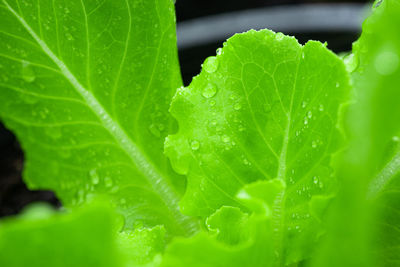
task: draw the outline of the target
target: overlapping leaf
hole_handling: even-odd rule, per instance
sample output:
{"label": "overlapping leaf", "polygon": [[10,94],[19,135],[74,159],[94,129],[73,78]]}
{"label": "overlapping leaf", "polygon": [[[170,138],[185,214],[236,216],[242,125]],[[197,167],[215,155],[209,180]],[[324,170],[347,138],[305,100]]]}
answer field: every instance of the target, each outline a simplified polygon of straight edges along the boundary
{"label": "overlapping leaf", "polygon": [[253,213],[250,215],[245,213],[236,207],[223,206],[208,218],[206,222],[209,234],[202,232],[190,239],[175,239],[167,249],[161,266],[263,266],[278,266],[280,261],[275,258],[274,246],[272,242],[273,238],[272,219],[272,212],[273,202],[278,200],[284,188],[284,184],[278,179],[258,182],[249,185],[241,190],[237,197]]}
{"label": "overlapping leaf", "polygon": [[206,217],[224,204],[247,209],[235,196],[242,187],[252,182],[277,178],[285,184],[286,188],[272,206],[272,223],[275,253],[281,262],[292,263],[307,257],[319,232],[316,228],[316,219],[310,215],[309,205],[314,195],[331,195],[334,182],[330,161],[331,156],[340,146],[340,136],[337,126],[340,105],[345,102],[349,86],[344,64],[321,43],[311,41],[302,47],[294,38],[264,30],[259,32],[253,31],[236,35],[228,40],[223,49],[218,50],[216,57],[210,57],[204,62],[201,74],[193,79],[189,87],[178,90],[172,102],[171,113],[178,119],[179,127],[177,134],[169,136],[166,141],[166,152],[171,159],[173,167],[179,172],[188,175],[187,191],[181,203],[184,213]]}
{"label": "overlapping leaf", "polygon": [[173,128],[173,122],[167,112],[172,94],[181,83],[177,59],[174,8],[171,0],[126,0],[56,1],[2,0],[0,4],[1,32],[0,117],[10,129],[16,133],[26,153],[25,179],[31,189],[53,189],[66,206],[83,203],[90,194],[109,194],[126,218],[126,228],[131,228],[135,225],[149,225],[164,224],[170,233],[187,234],[193,230],[192,222],[178,212],[178,202],[184,187],[184,180],[173,172],[162,152],[164,136]]}
{"label": "overlapping leaf", "polygon": [[[355,104],[349,107],[347,128],[351,139],[348,151],[343,154],[339,166],[339,173],[343,183],[341,196],[330,217],[331,228],[330,233],[316,261],[315,266],[399,266],[400,245],[400,186],[400,147],[399,143],[400,129],[400,93],[399,89],[400,79],[400,37],[399,33],[400,21],[400,2],[396,0],[376,1],[373,15],[364,22],[362,35],[354,46],[351,65],[353,69],[352,78],[355,91]],[[331,248],[338,247],[337,251]]]}
{"label": "overlapping leaf", "polygon": [[36,207],[32,207],[16,218],[10,218],[1,222],[0,229],[0,265],[10,267],[32,266],[30,267],[51,266],[65,267],[70,266],[102,266],[106,267],[113,266],[124,266],[124,262],[116,245],[115,234],[113,227],[115,224],[115,215],[108,206],[100,205],[92,205],[81,210],[76,210],[72,213],[66,214],[60,214],[56,213],[46,206],[37,205]]}

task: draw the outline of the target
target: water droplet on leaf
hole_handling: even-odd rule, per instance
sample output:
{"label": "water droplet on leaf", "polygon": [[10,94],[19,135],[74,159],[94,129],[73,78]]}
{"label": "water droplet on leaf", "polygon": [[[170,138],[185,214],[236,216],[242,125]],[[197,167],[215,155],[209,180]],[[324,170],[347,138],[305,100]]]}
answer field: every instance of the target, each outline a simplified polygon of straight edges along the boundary
{"label": "water droplet on leaf", "polygon": [[229,143],[231,140],[229,136],[225,135],[223,135],[222,140],[224,143]]}
{"label": "water droplet on leaf", "polygon": [[56,127],[47,127],[45,130],[46,135],[47,135],[53,139],[59,139],[62,135],[62,133],[60,127],[54,126]]}
{"label": "water droplet on leaf", "polygon": [[66,37],[68,41],[73,41],[74,39],[74,38],[70,33],[66,33],[65,36]]}
{"label": "water droplet on leaf", "polygon": [[280,41],[283,40],[284,36],[284,34],[280,32],[276,33],[275,37],[276,35],[276,40]]}
{"label": "water droplet on leaf", "polygon": [[22,63],[21,75],[23,80],[26,82],[31,83],[35,81],[36,77],[33,69],[31,64],[28,62],[23,60]]}
{"label": "water droplet on leaf", "polygon": [[312,141],[312,148],[316,148],[317,146],[317,142],[316,141]]}
{"label": "water droplet on leaf", "polygon": [[394,73],[397,69],[399,65],[399,59],[398,55],[394,52],[389,50],[382,52],[375,58],[375,68],[378,73],[382,75],[390,75]]}
{"label": "water droplet on leaf", "polygon": [[354,72],[358,66],[359,64],[358,56],[356,56],[352,53],[345,57],[344,58],[344,62],[346,66],[346,70],[350,73]]}
{"label": "water droplet on leaf", "polygon": [[90,170],[89,174],[91,181],[94,185],[97,185],[99,182],[99,177],[97,173],[97,170],[95,169],[91,169],[93,170]]}
{"label": "water droplet on leaf", "polygon": [[199,141],[195,140],[194,139],[191,143],[191,149],[195,151],[199,149],[200,148],[200,144]]}
{"label": "water droplet on leaf", "polygon": [[238,102],[234,104],[234,109],[236,110],[240,110],[242,107],[241,103]]}
{"label": "water droplet on leaf", "polygon": [[104,179],[104,183],[106,187],[111,187],[113,184],[113,180],[109,177],[105,177]]}
{"label": "water droplet on leaf", "polygon": [[217,93],[217,89],[216,89],[215,85],[214,85],[210,83],[204,88],[202,93],[203,97],[208,98],[212,98]]}
{"label": "water droplet on leaf", "polygon": [[205,61],[203,65],[203,69],[207,72],[210,73],[214,73],[218,68],[218,61],[216,57],[208,57]]}

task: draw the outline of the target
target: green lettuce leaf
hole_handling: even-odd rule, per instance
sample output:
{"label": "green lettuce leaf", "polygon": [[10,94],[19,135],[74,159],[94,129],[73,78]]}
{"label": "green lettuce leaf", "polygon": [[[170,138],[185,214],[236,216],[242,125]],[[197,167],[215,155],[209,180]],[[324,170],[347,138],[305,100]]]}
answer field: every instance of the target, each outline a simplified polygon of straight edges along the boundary
{"label": "green lettuce leaf", "polygon": [[102,266],[106,267],[113,266],[125,266],[119,251],[116,245],[115,226],[115,215],[109,207],[102,205],[92,205],[79,210],[75,210],[71,213],[57,213],[47,206],[36,204],[17,217],[10,217],[0,223],[0,266],[14,267],[29,266],[33,267],[52,266],[62,267],[73,266]]}
{"label": "green lettuce leaf", "polygon": [[1,36],[0,119],[14,132],[22,143],[26,158],[24,177],[30,189],[53,189],[66,207],[78,205],[93,195],[108,194],[125,218],[125,227],[129,229],[142,225],[165,225],[168,232],[180,235],[189,235],[197,226],[179,211],[178,203],[185,186],[185,180],[173,172],[163,152],[163,139],[174,127],[174,123],[167,111],[174,90],[181,85],[177,56],[174,7],[171,0],[54,1],[50,0],[32,1],[2,0],[0,4]]}
{"label": "green lettuce leaf", "polygon": [[330,232],[314,262],[316,266],[400,266],[400,145],[399,141],[400,131],[400,93],[399,89],[400,79],[400,37],[399,33],[400,23],[400,0],[386,0],[376,1],[373,15],[364,22],[362,35],[354,45],[352,59],[348,62],[349,70],[353,71],[352,80],[354,87],[354,104],[349,107],[347,119],[347,130],[350,138],[349,149],[339,158],[338,173],[342,181],[342,191],[336,205],[331,209],[330,224]]}
{"label": "green lettuce leaf", "polygon": [[276,179],[268,181],[261,181],[248,185],[240,191],[237,197],[238,200],[242,200],[244,204],[252,213],[251,215],[245,213],[236,207],[224,206],[219,209],[206,220],[206,224],[208,232],[201,232],[195,236],[189,239],[175,239],[167,248],[161,266],[256,266],[278,266],[275,255],[273,243],[269,241],[273,239],[272,218],[271,216],[272,212],[273,202],[278,200],[285,187],[281,180]]}
{"label": "green lettuce leaf", "polygon": [[118,237],[118,243],[122,258],[127,266],[136,266],[134,267],[143,266],[159,266],[162,258],[161,255],[164,251],[166,242],[165,237],[165,231],[164,227],[160,226],[156,226],[152,228],[138,228],[134,230],[126,230],[120,233]]}
{"label": "green lettuce leaf", "polygon": [[239,190],[248,184],[257,181],[277,179],[287,186],[272,205],[271,226],[274,230],[273,239],[275,254],[281,263],[292,263],[308,257],[319,234],[317,219],[312,215],[309,207],[312,199],[318,195],[328,197],[334,191],[335,181],[330,164],[331,155],[340,147],[341,136],[337,127],[339,109],[342,103],[346,101],[349,90],[348,76],[342,61],[319,42],[311,41],[302,47],[294,38],[266,30],[238,34],[229,39],[217,53],[217,57],[210,57],[204,62],[202,71],[187,88],[179,88],[172,102],[171,113],[178,119],[179,129],[177,133],[167,137],[165,148],[175,170],[188,176],[187,190],[181,202],[182,211],[187,214],[206,217],[222,206],[234,206],[248,211],[243,201],[235,198]]}

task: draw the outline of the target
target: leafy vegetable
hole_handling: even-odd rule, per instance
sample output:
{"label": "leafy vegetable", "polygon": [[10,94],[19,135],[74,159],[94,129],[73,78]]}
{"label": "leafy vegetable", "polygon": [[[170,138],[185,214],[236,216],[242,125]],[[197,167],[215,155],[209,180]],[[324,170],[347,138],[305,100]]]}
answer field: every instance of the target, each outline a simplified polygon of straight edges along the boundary
{"label": "leafy vegetable", "polygon": [[[349,61],[349,66],[353,66],[352,78],[357,100],[349,109],[348,123],[349,135],[351,140],[348,151],[340,158],[339,172],[343,181],[343,189],[338,202],[331,217],[332,230],[321,253],[315,266],[398,266],[400,259],[400,237],[399,232],[400,226],[399,207],[400,199],[399,188],[400,178],[399,174],[400,168],[399,160],[400,150],[399,142],[400,128],[400,108],[399,104],[400,94],[398,86],[400,79],[399,59],[400,55],[400,39],[398,33],[400,22],[400,1],[377,1],[373,15],[364,22],[362,35],[353,48],[353,60]],[[339,248],[333,252],[332,247]],[[356,246],[356,251],[352,250]]]}
{"label": "leafy vegetable", "polygon": [[133,0],[107,1],[67,1],[58,3],[48,0],[36,2],[3,0],[1,4],[2,46],[2,69],[0,99],[8,100],[0,106],[0,116],[9,128],[16,132],[26,153],[25,180],[32,189],[44,188],[54,190],[66,206],[81,204],[92,194],[106,194],[111,196],[119,211],[125,215],[127,229],[131,229],[138,225],[165,225],[171,234],[187,235],[196,229],[194,221],[182,215],[178,209],[178,202],[184,186],[184,179],[174,174],[162,152],[163,138],[173,127],[173,122],[167,112],[170,100],[176,87],[182,85],[178,67],[173,5],[169,0],[157,1]]}
{"label": "leafy vegetable", "polygon": [[[171,0],[126,0],[54,1],[2,0],[0,12],[1,28],[0,118],[19,138],[26,154],[24,177],[30,189],[54,189],[67,211],[55,212],[41,206],[33,207],[17,217],[5,219],[0,225],[0,266],[319,266],[398,266],[400,261],[399,207],[400,177],[400,92],[397,87],[400,82],[400,2],[396,0],[377,1],[374,6],[374,14],[366,20],[360,40],[354,44],[353,53],[342,60],[319,42],[311,41],[302,46],[292,37],[266,30],[238,34],[229,39],[215,56],[207,58],[200,73],[188,87],[182,87],[177,58],[174,10]],[[105,197],[111,205],[98,200]]]}
{"label": "leafy vegetable", "polygon": [[292,263],[307,257],[318,235],[316,218],[311,216],[309,205],[314,196],[331,194],[334,181],[329,163],[331,154],[339,148],[338,111],[341,103],[345,101],[349,87],[345,67],[342,61],[320,43],[311,41],[303,47],[295,39],[264,30],[259,32],[253,31],[231,37],[216,57],[210,57],[204,63],[202,73],[194,79],[189,87],[179,89],[172,102],[171,112],[178,120],[180,132],[167,138],[166,150],[178,172],[189,175],[187,191],[181,203],[183,211],[189,214],[205,216],[223,205],[243,207],[243,203],[233,198],[245,184],[260,180],[279,179],[286,187],[269,207],[272,211],[271,226],[274,230],[273,240],[278,262]]}
{"label": "leafy vegetable", "polygon": [[27,210],[18,218],[9,218],[2,222],[0,230],[0,265],[9,267],[22,266],[122,266],[118,252],[112,228],[114,221],[110,207],[102,205],[93,205],[69,214],[62,215],[56,214],[47,206],[38,205]]}

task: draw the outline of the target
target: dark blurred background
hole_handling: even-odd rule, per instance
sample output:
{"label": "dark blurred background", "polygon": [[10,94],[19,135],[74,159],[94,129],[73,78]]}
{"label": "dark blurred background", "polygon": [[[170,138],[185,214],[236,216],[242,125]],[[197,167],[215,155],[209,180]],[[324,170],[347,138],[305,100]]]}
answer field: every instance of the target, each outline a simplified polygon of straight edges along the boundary
{"label": "dark blurred background", "polygon": [[[178,39],[179,55],[184,83],[188,85],[194,75],[198,74],[201,68],[201,64],[207,56],[214,55],[217,48],[222,46],[223,41],[234,33],[254,29],[267,28],[295,36],[302,44],[311,39],[329,43],[327,47],[338,53],[350,51],[352,43],[358,38],[361,27],[361,22],[366,15],[366,4],[370,2],[365,0],[351,1],[330,1],[306,0],[300,1],[284,0],[177,0],[176,7],[178,26]],[[15,137],[0,124],[0,217],[18,213],[23,207],[32,202],[39,201],[48,202],[55,206],[60,205],[53,193],[48,191],[29,191],[23,182],[21,177],[23,166],[23,154]]]}

